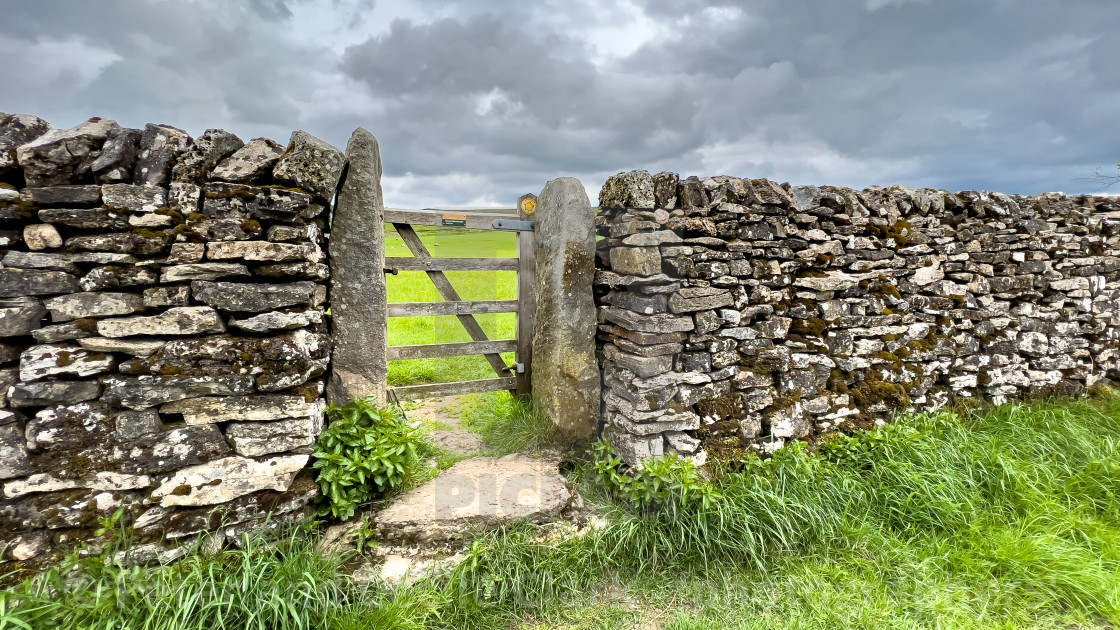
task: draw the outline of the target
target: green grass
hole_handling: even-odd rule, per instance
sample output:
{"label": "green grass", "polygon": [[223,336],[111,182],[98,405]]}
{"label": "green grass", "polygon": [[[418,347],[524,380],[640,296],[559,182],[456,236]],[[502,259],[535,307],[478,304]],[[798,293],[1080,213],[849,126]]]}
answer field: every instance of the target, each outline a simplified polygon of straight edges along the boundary
{"label": "green grass", "polygon": [[130,573],[94,559],[84,561],[68,580],[69,566],[0,595],[0,630],[11,629],[18,620],[34,628],[668,628],[675,630],[780,628],[1111,628],[1120,620],[1120,400],[1012,405],[973,415],[939,414],[905,418],[885,429],[831,442],[813,455],[794,447],[767,461],[719,471],[714,480],[720,496],[706,509],[672,501],[661,511],[639,512],[592,487],[586,464],[572,472],[586,499],[609,523],[581,536],[559,537],[525,524],[479,536],[455,572],[399,589],[358,587],[337,573],[344,560],[317,554],[311,534],[297,532],[274,548],[257,543],[215,557],[195,556],[173,567]]}
{"label": "green grass", "polygon": [[[414,228],[433,257],[457,257],[480,258],[517,256],[516,233],[418,226]],[[445,382],[491,378],[497,375],[482,356],[468,356],[391,362],[388,383],[395,386],[434,382]],[[395,318],[389,321],[389,345],[413,345],[472,341],[456,317],[447,317]],[[517,297],[515,271],[497,272],[445,272],[463,300],[511,300]],[[401,272],[396,276],[388,276],[388,299],[389,303],[408,302],[435,302],[444,301],[425,272]],[[516,339],[516,314],[506,314],[476,315],[479,324],[491,339]],[[387,257],[410,257],[411,253],[394,230],[386,229]],[[509,365],[513,362],[513,353],[503,355]]]}
{"label": "green grass", "polygon": [[554,426],[533,404],[516,399],[507,392],[496,392],[465,397],[462,412],[464,426],[479,435],[491,448],[490,455],[504,455],[514,453],[538,453],[552,446],[555,430]]}

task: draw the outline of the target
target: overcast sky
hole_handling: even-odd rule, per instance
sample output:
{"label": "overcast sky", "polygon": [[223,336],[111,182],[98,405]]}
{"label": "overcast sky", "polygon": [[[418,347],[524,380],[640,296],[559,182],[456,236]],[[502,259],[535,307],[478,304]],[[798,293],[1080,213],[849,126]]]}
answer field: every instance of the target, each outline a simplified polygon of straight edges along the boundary
{"label": "overcast sky", "polygon": [[385,165],[386,202],[392,207],[512,205],[514,198],[558,176],[579,176],[594,199],[606,176],[630,169],[763,177],[799,184],[924,186],[1023,193],[1099,191],[1100,186],[1085,180],[1096,168],[1114,172],[1120,151],[1120,0],[668,0],[457,0],[0,0],[0,112],[39,114],[57,127],[69,127],[96,115],[136,128],[153,121],[178,126],[197,136],[208,127],[222,127],[248,139],[264,135],[284,143],[293,129],[304,129],[343,149],[354,127],[363,126],[378,136]]}

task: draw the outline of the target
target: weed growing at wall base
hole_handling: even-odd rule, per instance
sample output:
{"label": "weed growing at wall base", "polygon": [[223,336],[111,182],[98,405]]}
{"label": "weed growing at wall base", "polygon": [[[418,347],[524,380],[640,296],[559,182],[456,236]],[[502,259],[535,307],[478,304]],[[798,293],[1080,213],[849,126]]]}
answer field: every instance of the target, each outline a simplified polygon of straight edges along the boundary
{"label": "weed growing at wall base", "polygon": [[372,399],[356,399],[341,407],[330,406],[326,412],[332,423],[320,434],[313,454],[326,511],[336,518],[346,520],[352,516],[359,505],[380,496],[400,486],[418,461],[419,434],[407,425],[405,418],[397,407],[378,408]]}

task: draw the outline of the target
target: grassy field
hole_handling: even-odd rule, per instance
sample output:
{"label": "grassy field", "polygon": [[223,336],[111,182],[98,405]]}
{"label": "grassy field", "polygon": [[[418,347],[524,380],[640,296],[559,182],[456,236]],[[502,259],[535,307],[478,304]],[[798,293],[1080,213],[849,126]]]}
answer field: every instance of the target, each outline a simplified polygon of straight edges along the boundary
{"label": "grassy field", "polygon": [[[417,226],[416,231],[434,257],[503,257],[516,258],[516,233]],[[482,356],[470,356],[394,362],[390,364],[389,385],[405,385],[491,378],[497,375]],[[427,317],[423,318],[396,318],[389,321],[389,345],[405,345],[462,342],[471,340],[456,317]],[[516,300],[516,272],[447,272],[448,278],[464,300]],[[425,272],[401,272],[396,276],[388,276],[388,299],[390,303],[444,301]],[[482,328],[491,339],[512,339],[516,337],[516,314],[476,315]],[[386,236],[387,257],[410,257],[411,253],[397,234],[389,227]],[[503,355],[509,365],[513,362],[513,354]]]}
{"label": "grassy field", "polygon": [[980,413],[947,413],[903,418],[887,428],[831,442],[815,454],[791,447],[768,461],[715,470],[713,501],[704,508],[675,492],[655,510],[639,510],[591,483],[592,467],[584,464],[569,473],[602,524],[578,536],[524,525],[476,537],[456,570],[401,587],[353,584],[344,569],[346,558],[321,554],[312,530],[297,530],[277,542],[248,541],[240,550],[194,555],[171,567],[126,570],[98,556],[78,560],[0,595],[0,628],[231,629],[598,629],[728,630],[804,628],[911,629],[1116,628],[1120,615],[1120,397],[1101,401],[1011,405]]}

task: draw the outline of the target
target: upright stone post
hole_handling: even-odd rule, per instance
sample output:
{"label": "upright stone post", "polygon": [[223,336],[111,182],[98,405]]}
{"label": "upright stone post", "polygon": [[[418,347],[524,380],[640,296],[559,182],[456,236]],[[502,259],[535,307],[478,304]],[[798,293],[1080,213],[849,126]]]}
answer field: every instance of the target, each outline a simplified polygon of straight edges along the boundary
{"label": "upright stone post", "polygon": [[387,374],[387,295],[384,271],[384,204],[381,184],[382,166],[377,139],[366,130],[358,128],[347,145],[347,166],[338,194],[329,240],[331,276],[332,350],[332,372],[327,393],[331,404],[342,405],[354,397],[374,397],[380,405],[386,402]]}
{"label": "upright stone post", "polygon": [[536,296],[537,309],[532,348],[533,368],[531,377],[533,397],[540,409],[557,429],[560,439],[574,447],[588,444],[596,438],[600,413],[600,375],[595,353],[596,315],[592,287],[595,270],[595,217],[583,185],[575,178],[561,178],[549,182],[541,194],[537,213]]}

